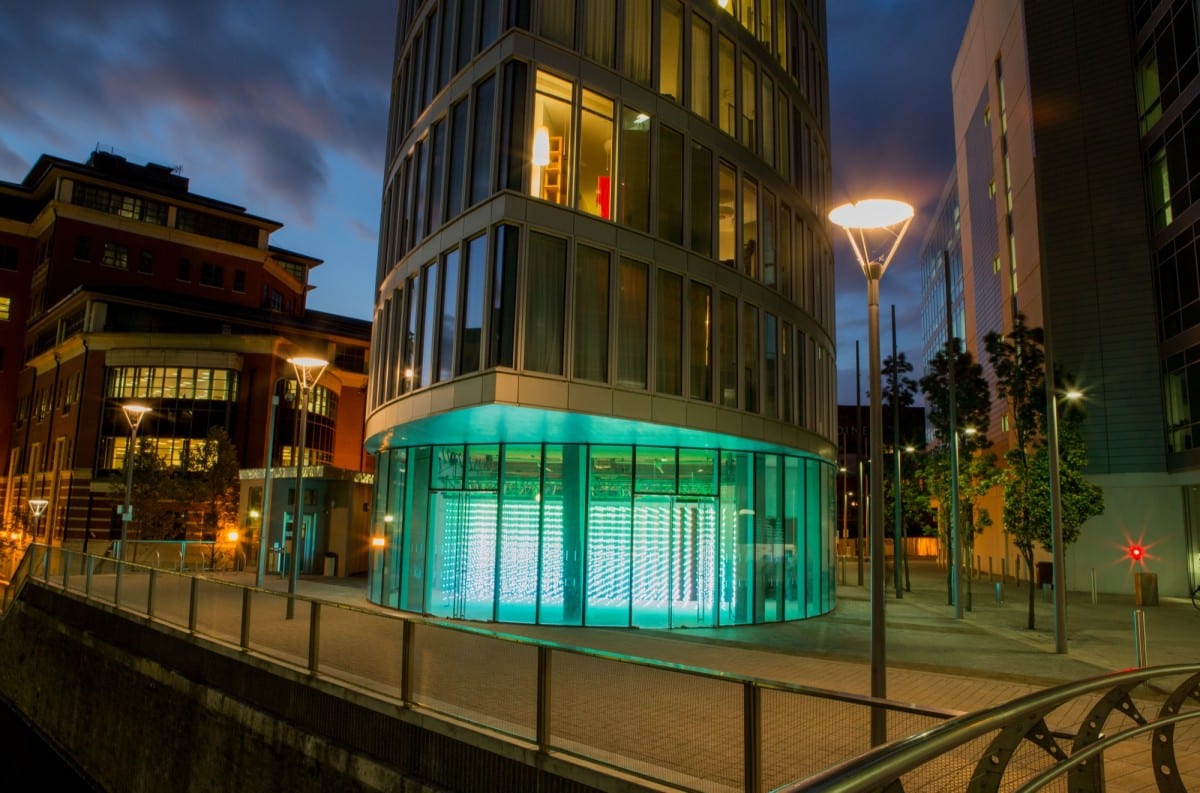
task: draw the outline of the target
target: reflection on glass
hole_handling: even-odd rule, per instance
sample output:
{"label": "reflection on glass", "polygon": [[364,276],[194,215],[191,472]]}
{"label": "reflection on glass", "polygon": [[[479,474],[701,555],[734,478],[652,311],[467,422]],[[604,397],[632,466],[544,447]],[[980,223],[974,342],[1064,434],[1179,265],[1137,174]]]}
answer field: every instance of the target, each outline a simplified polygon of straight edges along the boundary
{"label": "reflection on glass", "polygon": [[458,374],[473,372],[479,369],[482,346],[482,332],[484,308],[484,281],[486,261],[486,234],[481,234],[469,240],[466,246],[466,263],[464,269],[462,334],[459,361]]}

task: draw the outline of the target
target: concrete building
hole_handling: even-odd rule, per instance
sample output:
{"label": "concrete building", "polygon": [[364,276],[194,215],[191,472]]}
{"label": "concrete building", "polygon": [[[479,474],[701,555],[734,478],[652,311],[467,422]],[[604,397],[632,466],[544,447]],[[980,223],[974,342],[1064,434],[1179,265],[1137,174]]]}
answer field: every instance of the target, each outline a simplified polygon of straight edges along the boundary
{"label": "concrete building", "polygon": [[[104,553],[121,533],[113,490],[122,479],[131,437],[121,405],[134,401],[152,408],[139,427],[138,446],[149,445],[167,467],[178,466],[185,449],[196,449],[212,427],[223,427],[237,449],[242,478],[239,527],[249,562],[255,561],[268,439],[273,436],[273,507],[267,517],[272,541],[278,541],[295,505],[295,384],[287,356],[302,353],[326,356],[332,363],[311,397],[306,445],[308,522],[302,570],[323,572],[326,552],[339,553],[345,569],[365,569],[371,459],[363,453],[363,422],[370,322],[307,309],[309,271],[321,260],[270,245],[270,235],[283,226],[235,205],[189,192],[189,180],[168,166],[135,164],[99,149],[83,164],[44,154],[19,184],[0,183],[0,502],[0,517],[8,540],[80,544],[93,553]],[[178,504],[151,526],[148,514],[135,514],[127,532],[133,540],[215,539],[215,527],[201,519],[197,504]],[[28,500],[47,499],[46,513],[33,521]],[[283,397],[273,412],[272,394]]]}
{"label": "concrete building", "polygon": [[[1072,374],[1086,396],[1084,433],[1089,455],[1088,477],[1104,489],[1105,513],[1085,524],[1080,540],[1067,549],[1066,583],[1069,589],[1088,589],[1093,572],[1100,592],[1131,592],[1133,572],[1155,572],[1163,594],[1184,595],[1198,577],[1200,452],[1195,451],[1187,383],[1189,354],[1200,342],[1200,317],[1197,306],[1196,205],[1200,157],[1188,157],[1200,135],[1196,0],[1170,2],[976,0],[952,72],[965,338],[968,350],[992,377],[982,339],[988,332],[1009,330],[1018,311],[1046,331],[1054,362]],[[1016,559],[998,522],[975,545],[980,557]],[[996,404],[990,430],[1001,453],[1012,433],[1002,402]],[[1149,547],[1145,568],[1130,564],[1124,550],[1137,541]],[[945,313],[943,295],[930,293],[928,314]],[[932,260],[943,234],[922,255]]]}
{"label": "concrete building", "polygon": [[400,2],[383,206],[367,433],[377,468],[371,598],[399,609],[473,619],[582,625],[705,626],[799,619],[834,608],[835,404],[832,253],[825,220],[830,189],[825,3],[781,0],[541,3]]}

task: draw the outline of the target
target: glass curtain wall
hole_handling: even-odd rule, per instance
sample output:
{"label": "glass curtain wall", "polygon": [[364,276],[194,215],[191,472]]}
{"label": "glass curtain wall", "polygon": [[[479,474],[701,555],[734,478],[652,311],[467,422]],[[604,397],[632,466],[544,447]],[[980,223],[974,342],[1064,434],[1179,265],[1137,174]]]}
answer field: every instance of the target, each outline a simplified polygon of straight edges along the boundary
{"label": "glass curtain wall", "polygon": [[368,583],[371,600],[387,606],[453,618],[521,623],[664,628],[762,623],[809,617],[829,611],[834,605],[832,518],[820,505],[830,497],[831,467],[820,460],[790,455],[655,446],[520,444],[490,444],[398,448],[377,454],[375,536]]}

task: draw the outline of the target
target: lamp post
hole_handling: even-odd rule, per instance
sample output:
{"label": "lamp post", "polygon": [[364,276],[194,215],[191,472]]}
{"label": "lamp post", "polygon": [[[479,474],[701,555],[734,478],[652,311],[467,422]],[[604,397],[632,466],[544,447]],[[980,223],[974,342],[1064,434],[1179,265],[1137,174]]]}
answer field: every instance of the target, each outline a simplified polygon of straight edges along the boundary
{"label": "lamp post", "polygon": [[[869,199],[836,207],[829,215],[830,221],[844,229],[867,281],[868,301],[870,376],[870,458],[872,462],[868,502],[870,510],[871,600],[871,696],[878,698],[886,697],[886,662],[884,620],[884,565],[882,505],[882,419],[879,323],[879,282],[913,218],[913,208],[906,203],[887,199]],[[872,745],[880,745],[886,741],[886,713],[881,707],[872,707],[871,732]],[[890,247],[884,246],[885,253],[874,258],[868,250],[868,232],[891,237]]]}
{"label": "lamp post", "polygon": [[265,459],[262,517],[260,525],[258,555],[256,570],[256,587],[262,588],[264,579],[267,536],[270,524],[271,494],[271,480],[273,457],[274,436],[277,408],[279,403],[278,384],[286,378],[277,378],[272,386],[271,405],[269,412],[268,429],[268,435]]}
{"label": "lamp post", "polygon": [[[1059,465],[1058,394],[1050,374],[1048,387],[1051,405],[1047,433],[1049,474],[1051,490],[1050,497],[1052,524],[1052,572],[1055,601],[1054,620],[1056,654],[1067,654],[1065,594],[1065,552],[1063,536],[1061,494]],[[1062,395],[1069,401],[1075,401],[1083,395],[1076,389],[1069,389]]]}
{"label": "lamp post", "polygon": [[40,518],[47,508],[49,502],[45,499],[36,498],[28,499],[28,504],[34,519],[33,532],[34,541],[37,540]]}
{"label": "lamp post", "polygon": [[[969,590],[964,597],[964,577],[967,558],[965,544],[960,527],[960,512],[959,480],[960,464],[959,455],[960,436],[973,437],[979,432],[975,427],[967,427],[960,431],[955,427],[953,433],[952,457],[951,462],[952,472],[951,476],[952,508],[951,512],[953,532],[952,541],[954,571],[953,575],[954,589],[955,617],[962,618],[964,609],[970,611],[970,595]],[[969,586],[969,575],[967,581]]]}
{"label": "lamp post", "polygon": [[120,601],[120,592],[126,556],[126,548],[129,524],[132,519],[132,494],[133,472],[137,450],[137,435],[140,424],[145,416],[151,409],[147,406],[135,403],[122,404],[122,411],[130,429],[130,443],[125,455],[126,474],[125,487],[125,503],[122,510],[120,540],[117,557],[118,561],[114,593],[114,603],[119,609]]}
{"label": "lamp post", "polygon": [[303,488],[305,447],[308,405],[309,396],[328,365],[328,360],[309,356],[297,356],[287,360],[293,367],[296,379],[300,411],[298,449],[296,464],[296,500],[294,514],[288,590],[289,596],[286,609],[286,619],[294,618],[294,600],[300,563],[304,504]]}

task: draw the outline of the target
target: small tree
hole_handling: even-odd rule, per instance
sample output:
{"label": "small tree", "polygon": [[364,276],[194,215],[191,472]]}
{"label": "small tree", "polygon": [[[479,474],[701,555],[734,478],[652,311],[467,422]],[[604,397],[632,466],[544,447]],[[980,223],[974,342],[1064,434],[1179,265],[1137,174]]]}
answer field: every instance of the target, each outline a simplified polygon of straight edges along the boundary
{"label": "small tree", "polygon": [[[173,503],[177,495],[178,483],[172,471],[147,439],[140,438],[133,459],[132,496],[128,499],[133,511],[133,518],[126,534],[144,539],[160,539],[166,537],[172,526],[174,511]],[[112,495],[123,505],[126,501],[126,472],[123,468],[112,476],[110,482]]]}
{"label": "small tree", "polygon": [[[1012,330],[1008,335],[989,333],[985,338],[985,346],[997,377],[999,394],[1008,401],[1015,438],[1014,446],[1006,453],[1004,523],[1030,572],[1027,627],[1035,629],[1035,599],[1032,573],[1035,543],[1048,551],[1053,551],[1053,533],[1049,471],[1049,447],[1046,436],[1047,399],[1045,387],[1045,364],[1042,329],[1028,327],[1019,314]],[[1087,519],[1103,512],[1102,489],[1083,478],[1083,471],[1087,464],[1085,443],[1079,428],[1083,416],[1077,410],[1059,411],[1058,436],[1061,523],[1064,547],[1078,539],[1080,527]],[[1060,371],[1056,372],[1056,390],[1065,381]]]}
{"label": "small tree", "polygon": [[[949,349],[943,349],[930,360],[920,386],[925,395],[928,417],[938,443],[924,457],[921,476],[931,497],[938,501],[938,522],[942,536],[949,538],[951,492],[950,451],[957,429],[959,517],[957,541],[969,554],[976,534],[992,523],[986,510],[977,507],[977,501],[997,484],[996,456],[989,452],[990,442],[987,436],[989,422],[990,392],[981,368],[963,348],[961,340],[954,337]],[[949,377],[952,366],[954,371],[956,427],[950,427],[950,406]],[[948,565],[947,585],[949,600],[954,600],[952,566]],[[975,430],[973,434],[963,432],[968,428]]]}

